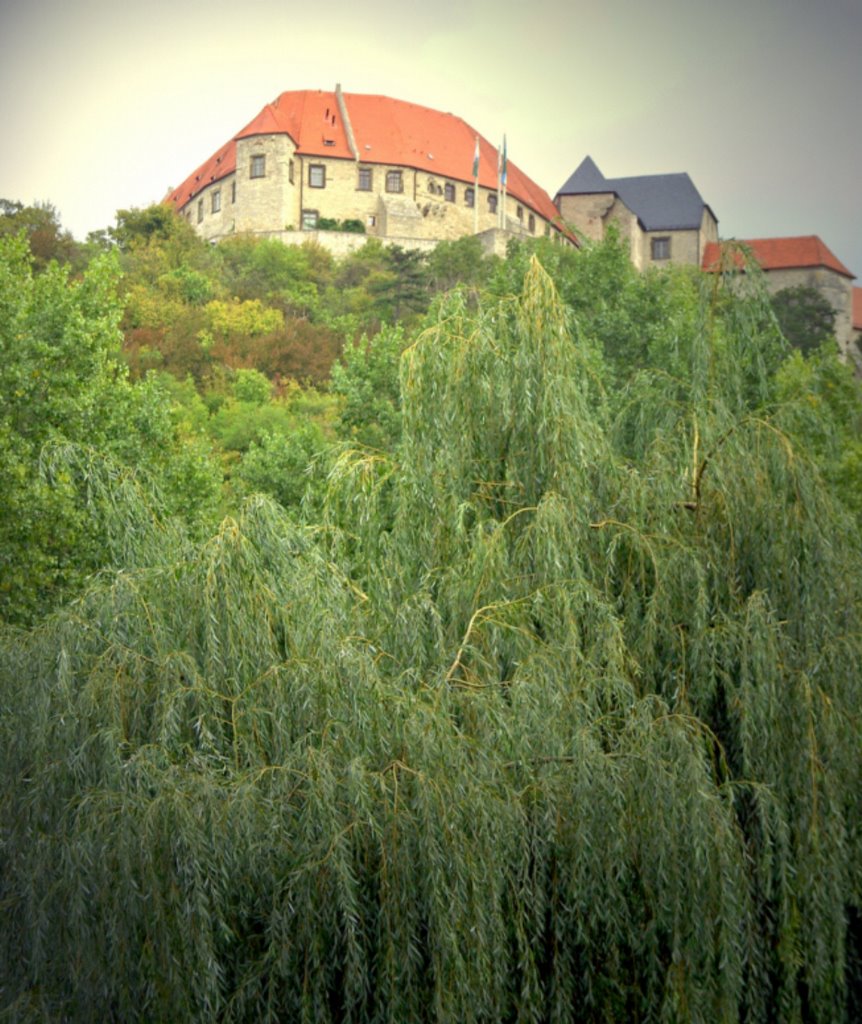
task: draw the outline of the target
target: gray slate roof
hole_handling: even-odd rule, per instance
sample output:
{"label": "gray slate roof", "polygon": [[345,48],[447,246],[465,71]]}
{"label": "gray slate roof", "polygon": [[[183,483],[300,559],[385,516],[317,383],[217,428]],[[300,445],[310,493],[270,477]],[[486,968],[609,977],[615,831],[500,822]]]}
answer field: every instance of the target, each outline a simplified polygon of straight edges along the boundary
{"label": "gray slate roof", "polygon": [[591,158],[587,156],[558,192],[558,196],[602,193],[607,192],[616,194],[638,218],[645,231],[698,229],[701,224],[705,203],[687,173],[679,173],[621,178],[605,178]]}

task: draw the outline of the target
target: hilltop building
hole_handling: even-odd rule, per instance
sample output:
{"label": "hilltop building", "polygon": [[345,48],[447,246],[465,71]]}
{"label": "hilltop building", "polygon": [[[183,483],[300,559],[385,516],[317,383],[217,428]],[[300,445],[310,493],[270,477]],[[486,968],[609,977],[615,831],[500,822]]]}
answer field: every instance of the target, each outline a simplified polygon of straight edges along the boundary
{"label": "hilltop building", "polygon": [[[459,117],[388,97],[345,93],[337,85],[334,92],[305,90],[282,93],[183,182],[166,200],[192,223],[201,236],[214,242],[236,232],[249,232],[301,242],[313,231],[322,242],[321,222],[358,221],[367,235],[414,248],[430,248],[439,241],[476,233],[487,235],[499,250],[502,237],[511,232],[529,237],[547,236],[569,241],[551,197],[509,161],[505,194],[498,189],[498,150]],[[478,188],[473,168],[478,146]],[[354,245],[364,242],[354,236]]]}
{"label": "hilltop building", "polygon": [[706,246],[718,240],[717,219],[686,173],[678,173],[606,179],[591,157],[587,156],[557,193],[555,203],[563,220],[589,239],[598,241],[604,238],[608,225],[614,224],[623,239],[629,242],[632,261],[640,270],[654,263],[660,265],[672,262],[700,266]]}
{"label": "hilltop building", "polygon": [[[861,354],[853,350],[851,343],[856,335],[854,328],[854,292],[859,291],[851,286],[855,276],[849,270],[816,235],[740,240],[763,270],[768,290],[773,294],[786,288],[807,287],[816,289],[830,304],[835,312],[835,336],[842,353],[859,366]],[[704,270],[711,271],[717,268],[720,257],[720,246],[712,242],[705,248],[702,264]]]}

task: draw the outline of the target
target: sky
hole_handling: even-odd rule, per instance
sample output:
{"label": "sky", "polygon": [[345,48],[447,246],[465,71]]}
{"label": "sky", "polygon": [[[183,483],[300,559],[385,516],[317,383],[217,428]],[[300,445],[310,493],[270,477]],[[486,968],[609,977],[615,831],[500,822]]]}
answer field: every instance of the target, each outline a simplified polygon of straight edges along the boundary
{"label": "sky", "polygon": [[150,0],[142,5],[119,0],[0,0],[0,198],[51,202],[76,238],[114,223],[116,210],[157,202],[284,90],[342,87],[345,92],[382,94],[457,114],[495,145],[506,132],[509,158],[552,196],[588,154],[608,178],[686,171],[717,217],[721,238],[748,238],[817,234],[862,282],[862,0],[603,0],[539,0],[518,4],[487,0],[363,0],[304,0]]}

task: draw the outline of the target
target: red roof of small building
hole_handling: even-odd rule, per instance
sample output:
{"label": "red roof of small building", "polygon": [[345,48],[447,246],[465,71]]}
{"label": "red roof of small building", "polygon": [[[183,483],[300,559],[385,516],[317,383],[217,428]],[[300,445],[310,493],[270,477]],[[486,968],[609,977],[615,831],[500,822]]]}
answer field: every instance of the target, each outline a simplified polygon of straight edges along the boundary
{"label": "red roof of small building", "polygon": [[[472,169],[477,136],[480,150],[479,185],[491,189],[497,188],[497,149],[458,116],[385,96],[342,93],[357,148],[359,162],[411,167],[428,174],[473,183]],[[353,159],[335,92],[303,90],[282,93],[226,144],[166,197],[166,201],[180,209],[204,187],[236,171],[236,140],[258,135],[286,134],[295,142],[299,156]],[[508,160],[507,192],[546,219],[563,227],[558,212],[547,193],[523,173],[515,164]]]}
{"label": "red roof of small building", "polygon": [[[855,277],[816,235],[795,237],[740,240],[740,243],[749,249],[753,257],[765,271],[814,267],[825,267],[851,279]],[[714,270],[719,267],[721,243],[708,243],[705,247],[702,264],[704,270]]]}
{"label": "red roof of small building", "polygon": [[853,329],[862,331],[862,288],[855,286],[852,290],[852,321]]}

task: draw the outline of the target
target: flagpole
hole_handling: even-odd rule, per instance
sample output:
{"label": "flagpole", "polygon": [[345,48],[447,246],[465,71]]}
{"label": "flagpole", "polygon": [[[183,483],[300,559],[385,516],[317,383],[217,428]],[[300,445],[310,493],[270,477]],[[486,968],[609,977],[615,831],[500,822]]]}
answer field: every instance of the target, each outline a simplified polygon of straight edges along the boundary
{"label": "flagpole", "polygon": [[496,192],[497,196],[497,226],[499,230],[502,226],[502,182],[501,178],[502,160],[502,148],[498,145],[497,156],[497,188]]}
{"label": "flagpole", "polygon": [[479,229],[478,224],[479,196],[479,165],[480,157],[479,138],[477,134],[476,139],[476,143],[473,169],[474,179],[474,234],[478,234]]}
{"label": "flagpole", "polygon": [[506,208],[507,186],[507,145],[506,136],[504,133],[503,142],[502,169],[502,226],[503,230],[507,230],[507,215]]}

